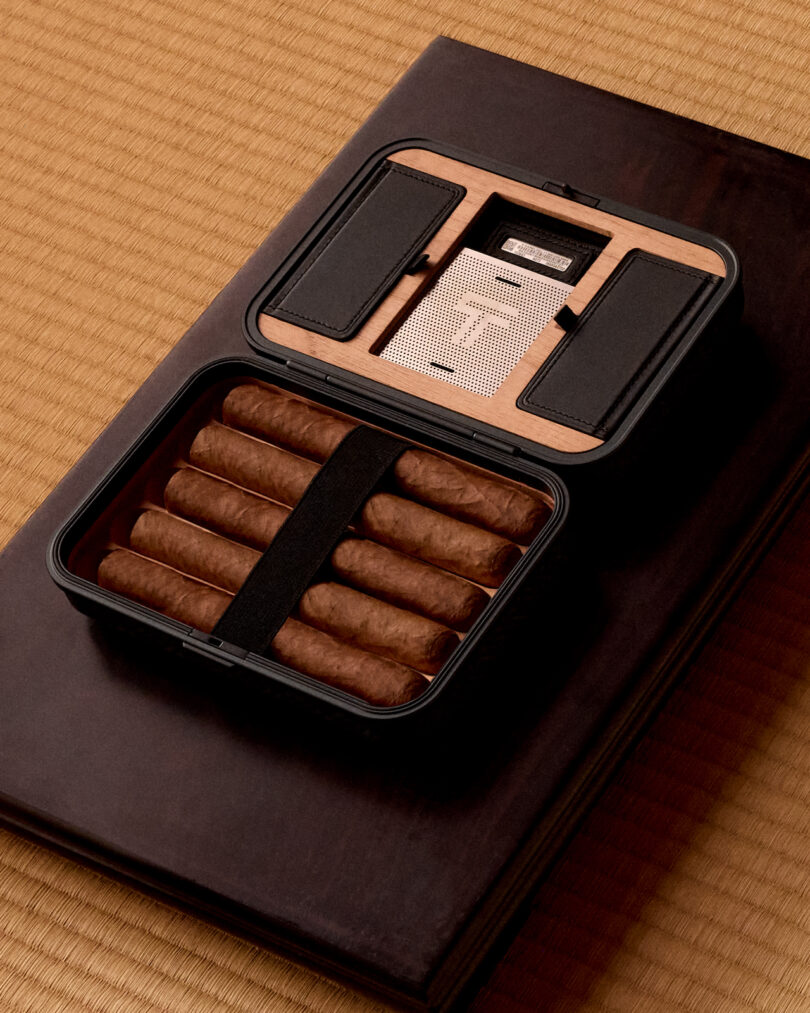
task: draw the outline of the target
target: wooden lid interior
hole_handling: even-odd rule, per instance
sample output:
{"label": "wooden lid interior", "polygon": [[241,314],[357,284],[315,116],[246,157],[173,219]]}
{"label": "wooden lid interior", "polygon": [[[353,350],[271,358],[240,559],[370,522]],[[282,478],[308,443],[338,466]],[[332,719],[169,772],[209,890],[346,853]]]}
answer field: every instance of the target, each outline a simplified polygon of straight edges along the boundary
{"label": "wooden lid interior", "polygon": [[719,253],[681,238],[427,150],[414,148],[401,150],[388,157],[391,161],[462,185],[467,193],[426,246],[429,270],[403,275],[352,338],[341,342],[263,312],[258,317],[259,331],[268,340],[493,427],[559,451],[578,454],[601,446],[602,439],[525,411],[516,405],[517,399],[566,334],[563,328],[552,319],[537,335],[531,345],[494,394],[486,397],[380,357],[379,352],[436,278],[465,244],[473,226],[492,201],[499,198],[606,238],[604,246],[566,299],[566,305],[577,315],[584,310],[625,255],[638,249],[723,278],[726,274],[726,265]]}

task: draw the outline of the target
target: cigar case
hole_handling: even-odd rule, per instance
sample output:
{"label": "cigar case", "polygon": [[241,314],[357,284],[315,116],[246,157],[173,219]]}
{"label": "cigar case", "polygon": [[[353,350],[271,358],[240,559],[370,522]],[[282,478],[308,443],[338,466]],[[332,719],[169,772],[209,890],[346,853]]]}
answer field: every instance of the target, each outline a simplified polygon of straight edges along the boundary
{"label": "cigar case", "polygon": [[[187,381],[53,541],[48,562],[54,577],[80,608],[153,632],[166,644],[221,668],[222,680],[276,688],[365,719],[387,721],[413,715],[473,688],[499,651],[518,650],[542,594],[560,603],[565,577],[576,571],[561,533],[569,510],[586,519],[592,535],[618,514],[630,518],[647,471],[644,448],[665,446],[667,426],[682,439],[699,415],[695,390],[740,301],[739,267],[734,252],[723,240],[560,183],[433,141],[390,143],[359,169],[283,260],[262,279],[244,310],[245,357],[212,362]],[[256,630],[233,637],[191,628],[97,585],[95,575],[104,547],[126,546],[127,532],[144,505],[160,505],[160,491],[198,428],[212,417],[233,385],[253,381],[534,490],[552,508],[545,524],[421,697],[396,706],[380,707],[271,660]],[[285,554],[264,575],[268,598],[306,572],[304,556]],[[621,496],[594,492],[606,473]],[[557,624],[548,622],[543,649],[552,653]],[[345,486],[357,481],[349,469],[336,480]],[[295,598],[281,606],[291,615]]]}

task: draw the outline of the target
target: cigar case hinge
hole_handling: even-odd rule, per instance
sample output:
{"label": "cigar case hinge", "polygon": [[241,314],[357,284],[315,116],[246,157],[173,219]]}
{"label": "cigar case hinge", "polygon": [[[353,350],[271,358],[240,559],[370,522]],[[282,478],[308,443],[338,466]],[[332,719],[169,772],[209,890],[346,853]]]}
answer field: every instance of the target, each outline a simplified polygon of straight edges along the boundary
{"label": "cigar case hinge", "polygon": [[230,655],[235,659],[244,659],[249,652],[247,650],[200,631],[192,630],[182,642],[183,647],[208,659],[212,660],[225,667],[231,667],[235,662],[222,657],[223,652]]}
{"label": "cigar case hinge", "polygon": [[307,376],[316,378],[321,381],[329,379],[328,375],[324,371],[300,362],[294,360],[288,359],[286,363],[287,368],[294,372],[298,372]]}
{"label": "cigar case hinge", "polygon": [[510,444],[478,432],[473,430],[472,436],[473,440],[502,453],[513,455],[517,452],[517,448]]}

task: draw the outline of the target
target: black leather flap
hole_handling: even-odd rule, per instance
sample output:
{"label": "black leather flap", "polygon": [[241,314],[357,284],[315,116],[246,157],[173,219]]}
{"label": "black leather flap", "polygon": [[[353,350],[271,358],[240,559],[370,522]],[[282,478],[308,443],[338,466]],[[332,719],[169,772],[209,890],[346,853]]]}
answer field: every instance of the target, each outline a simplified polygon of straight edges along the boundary
{"label": "black leather flap", "polygon": [[645,252],[630,251],[517,401],[520,408],[604,439],[661,364],[679,338],[690,315],[695,312],[717,280],[715,276]]}
{"label": "black leather flap", "polygon": [[466,192],[463,187],[395,163],[385,161],[301,264],[269,301],[265,311],[279,318],[336,339],[345,340],[353,335],[389,289],[408,268]]}

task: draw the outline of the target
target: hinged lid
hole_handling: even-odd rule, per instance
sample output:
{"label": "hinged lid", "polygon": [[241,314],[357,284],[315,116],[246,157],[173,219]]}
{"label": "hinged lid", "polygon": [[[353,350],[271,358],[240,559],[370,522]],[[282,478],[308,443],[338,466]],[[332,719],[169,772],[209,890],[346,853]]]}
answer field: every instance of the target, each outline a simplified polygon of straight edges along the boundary
{"label": "hinged lid", "polygon": [[354,391],[374,403],[395,403],[402,411],[545,463],[584,463],[607,455],[623,442],[738,284],[736,255],[723,240],[577,190],[568,183],[539,179],[466,153],[422,141],[388,145],[363,167],[251,301],[245,319],[247,338],[255,350],[301,372]]}

